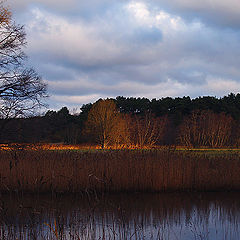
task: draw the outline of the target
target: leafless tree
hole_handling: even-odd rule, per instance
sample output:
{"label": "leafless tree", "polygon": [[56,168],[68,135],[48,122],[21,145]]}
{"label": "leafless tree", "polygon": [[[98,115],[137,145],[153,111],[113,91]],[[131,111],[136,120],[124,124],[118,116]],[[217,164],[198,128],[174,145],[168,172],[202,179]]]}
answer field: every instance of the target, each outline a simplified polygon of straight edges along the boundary
{"label": "leafless tree", "polygon": [[230,137],[232,132],[233,120],[231,116],[224,114],[226,113],[221,113],[217,114],[212,112],[208,112],[208,117],[207,121],[208,129],[208,136],[207,134],[208,142],[209,146],[214,147],[221,147],[225,146],[229,144]]}
{"label": "leafless tree", "polygon": [[34,70],[31,68],[26,67],[26,56],[23,50],[26,44],[26,35],[23,26],[15,24],[11,16],[11,12],[0,3],[0,118],[7,119],[26,115],[33,112],[37,108],[42,106],[42,100],[46,95],[46,85]]}
{"label": "leafless tree", "polygon": [[206,116],[205,112],[197,110],[192,112],[190,116],[185,117],[182,124],[180,125],[179,130],[179,139],[181,144],[187,146],[187,147],[198,146],[207,146],[208,142],[207,135],[206,130],[207,132],[207,127]]}
{"label": "leafless tree", "polygon": [[227,115],[224,113],[220,113],[218,114],[211,111],[201,111],[197,110],[192,112],[191,115],[185,118],[179,128],[179,139],[181,144],[190,147],[202,146],[217,147],[222,147],[228,145],[232,131],[233,121],[232,117]]}
{"label": "leafless tree", "polygon": [[162,139],[166,125],[167,121],[167,117],[158,118],[154,117],[154,115],[150,113],[146,113],[142,116],[134,115],[132,118],[131,131],[131,135],[132,143],[137,147],[142,148],[146,146],[151,147],[152,147]]}

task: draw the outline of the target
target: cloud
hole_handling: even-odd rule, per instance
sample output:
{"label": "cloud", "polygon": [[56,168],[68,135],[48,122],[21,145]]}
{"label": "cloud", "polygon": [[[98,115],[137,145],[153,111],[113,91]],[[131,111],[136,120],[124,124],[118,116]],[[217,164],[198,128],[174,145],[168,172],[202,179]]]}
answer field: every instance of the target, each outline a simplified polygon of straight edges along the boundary
{"label": "cloud", "polygon": [[[154,85],[149,85],[141,83],[125,82],[119,84],[119,85],[111,87],[105,86],[92,86],[91,90],[99,93],[97,94],[86,92],[86,95],[83,94],[79,96],[77,93],[75,96],[74,91],[71,96],[57,91],[62,94],[52,96],[52,101],[56,101],[60,103],[59,107],[64,105],[64,103],[68,102],[68,106],[73,107],[80,106],[84,103],[93,102],[100,98],[114,97],[122,95],[118,93],[125,92],[124,96],[135,97],[146,97],[150,99],[154,98],[157,96],[165,97],[186,96],[186,91],[189,91],[190,93],[195,95],[195,97],[203,95],[207,95],[220,97],[228,94],[231,92],[235,93],[239,92],[240,88],[240,83],[238,82],[227,79],[221,79],[210,76],[204,84],[200,85],[197,89],[195,84],[191,84],[191,82],[181,83],[175,80],[169,79],[163,83]],[[74,90],[70,83],[69,90]],[[64,89],[64,85],[60,86],[56,83],[60,88],[63,87]]]}
{"label": "cloud", "polygon": [[170,0],[172,1],[164,0],[151,0],[147,2],[154,3],[159,6],[164,6],[166,9],[175,13],[186,19],[195,20],[193,19],[198,19],[205,23],[206,25],[210,24],[211,25],[217,25],[218,27],[239,28],[240,26],[240,2],[237,0],[201,0],[203,1],[195,0]]}
{"label": "cloud", "polygon": [[82,68],[93,67],[99,68],[114,66],[118,65],[145,64],[154,56],[153,51],[154,45],[161,41],[162,37],[161,30],[155,27],[150,27],[130,26],[129,29],[124,30],[118,20],[118,18],[114,24],[109,24],[109,18],[101,21],[95,21],[88,23],[81,19],[75,22],[71,22],[67,20],[40,10],[36,8],[32,11],[33,19],[28,26],[29,39],[28,52],[36,56],[40,56],[41,57],[44,52],[44,56],[53,61],[54,60],[61,62],[68,62],[75,66]]}
{"label": "cloud", "polygon": [[[50,106],[55,107],[61,104],[72,106],[94,101],[101,97],[115,97],[119,95],[132,96],[143,96],[151,98],[160,98],[164,96],[178,96],[189,95],[193,97],[201,95],[217,95],[239,90],[240,68],[240,34],[234,22],[232,22],[234,11],[238,11],[238,4],[232,1],[233,7],[226,7],[225,1],[211,1],[215,8],[210,8],[210,1],[199,2],[195,1],[179,0],[167,1],[163,0],[155,1],[112,1],[108,0],[100,1],[36,1],[22,1],[24,9],[18,1],[18,12],[22,11],[20,20],[25,21],[28,45],[26,51],[30,58],[30,62],[49,84],[50,97]],[[222,24],[218,18],[221,10],[225,13]]]}
{"label": "cloud", "polygon": [[[13,11],[23,11],[27,9],[29,7],[38,5],[36,6],[39,6],[40,5],[46,8],[49,8],[60,11],[69,11],[73,9],[77,6],[78,6],[78,1],[76,0],[33,0],[20,0],[22,1],[16,0],[10,0],[12,1],[8,3]],[[82,2],[84,2],[83,0]]]}
{"label": "cloud", "polygon": [[239,28],[240,24],[240,4],[239,0],[201,0],[203,1],[195,0],[150,0],[134,1],[120,0],[116,1],[108,0],[90,0],[86,1],[68,0],[20,0],[12,0],[8,3],[15,13],[22,12],[32,6],[40,6],[55,12],[55,13],[72,15],[93,16],[100,14],[104,11],[108,11],[112,7],[116,6],[119,4],[128,4],[129,9],[132,9],[137,17],[147,20],[149,16],[149,9],[156,11],[163,9],[168,12],[175,14],[191,21],[195,19],[199,19],[206,24],[214,24],[223,27],[228,27]]}

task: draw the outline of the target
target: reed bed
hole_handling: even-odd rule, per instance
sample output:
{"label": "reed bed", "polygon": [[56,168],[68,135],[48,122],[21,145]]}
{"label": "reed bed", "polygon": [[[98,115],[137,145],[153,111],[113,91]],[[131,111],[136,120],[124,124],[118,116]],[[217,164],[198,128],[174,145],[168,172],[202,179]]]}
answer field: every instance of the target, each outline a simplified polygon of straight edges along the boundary
{"label": "reed bed", "polygon": [[60,151],[38,150],[13,150],[9,151],[0,151],[0,191],[14,192],[83,192],[87,193],[108,192],[150,192],[173,191],[221,191],[240,190],[240,160],[239,153],[235,152],[224,152],[216,154],[204,152],[179,151],[169,150],[104,150],[84,151],[64,150]]}

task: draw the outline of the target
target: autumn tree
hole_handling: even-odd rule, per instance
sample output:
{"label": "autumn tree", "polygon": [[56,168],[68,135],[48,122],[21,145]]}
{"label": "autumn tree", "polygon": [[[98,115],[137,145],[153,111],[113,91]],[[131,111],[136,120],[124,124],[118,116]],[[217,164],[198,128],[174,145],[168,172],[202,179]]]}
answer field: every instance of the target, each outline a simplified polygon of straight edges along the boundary
{"label": "autumn tree", "polygon": [[102,148],[105,148],[107,146],[118,146],[125,143],[124,142],[127,138],[127,125],[126,125],[123,117],[120,113],[116,106],[115,102],[110,99],[103,100],[101,99],[94,103],[89,112],[87,120],[85,126],[85,131],[87,135],[93,137],[94,140],[101,145]]}
{"label": "autumn tree", "polygon": [[46,85],[34,70],[31,68],[26,67],[26,56],[23,49],[26,44],[26,34],[23,26],[15,24],[12,19],[11,12],[1,4],[0,5],[0,118],[4,119],[18,117],[34,111],[38,107],[42,106],[42,98],[46,96]]}

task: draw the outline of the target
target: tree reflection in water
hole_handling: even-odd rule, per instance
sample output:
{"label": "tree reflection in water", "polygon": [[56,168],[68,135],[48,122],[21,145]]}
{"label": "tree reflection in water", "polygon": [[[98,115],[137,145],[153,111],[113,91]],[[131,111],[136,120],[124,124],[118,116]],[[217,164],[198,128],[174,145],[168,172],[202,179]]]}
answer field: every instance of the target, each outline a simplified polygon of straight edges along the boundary
{"label": "tree reflection in water", "polygon": [[240,236],[240,230],[238,226],[240,223],[240,193],[177,193],[143,194],[137,193],[133,194],[89,195],[26,195],[22,196],[16,195],[1,195],[1,210],[0,239],[125,239],[137,239],[184,240],[197,239],[201,240],[210,239],[225,239],[238,240]]}

